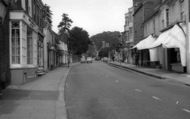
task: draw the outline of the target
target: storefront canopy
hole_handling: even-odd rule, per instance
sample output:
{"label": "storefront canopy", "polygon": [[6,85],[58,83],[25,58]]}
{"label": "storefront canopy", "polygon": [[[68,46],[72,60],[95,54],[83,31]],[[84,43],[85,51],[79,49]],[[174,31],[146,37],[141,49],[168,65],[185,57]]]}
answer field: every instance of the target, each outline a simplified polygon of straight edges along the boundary
{"label": "storefront canopy", "polygon": [[180,50],[180,54],[181,62],[182,66],[186,66],[186,44],[185,46],[186,42],[186,39],[185,34],[181,28],[177,25],[174,26],[170,29],[162,33],[152,45],[153,46],[148,47],[150,48],[154,48],[160,46],[164,47],[165,48],[179,48]]}
{"label": "storefront canopy", "polygon": [[133,48],[137,48],[138,50],[149,49],[150,46],[154,43],[156,39],[151,35],[148,36],[148,37],[136,44]]}
{"label": "storefront canopy", "polygon": [[137,48],[137,50],[140,50],[149,49],[149,50],[150,57],[150,61],[154,62],[152,61],[158,61],[158,55],[157,48],[152,48],[150,50],[149,47],[152,46],[152,44],[156,41],[156,37],[155,39],[152,35],[149,35],[148,37],[141,41],[132,48]]}

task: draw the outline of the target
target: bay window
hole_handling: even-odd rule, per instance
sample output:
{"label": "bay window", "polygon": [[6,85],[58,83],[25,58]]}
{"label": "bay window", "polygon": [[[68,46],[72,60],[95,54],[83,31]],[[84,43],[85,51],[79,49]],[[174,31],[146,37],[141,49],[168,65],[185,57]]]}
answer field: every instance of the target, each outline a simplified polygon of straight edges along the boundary
{"label": "bay window", "polygon": [[29,65],[37,65],[37,39],[38,41],[37,33],[35,32],[23,22],[21,21],[11,21],[10,24],[11,39],[10,40],[11,48],[10,46],[11,54],[11,63],[13,67],[17,67]]}
{"label": "bay window", "polygon": [[12,21],[11,28],[11,32],[12,36],[11,37],[12,51],[12,64],[20,64],[21,63],[20,54],[20,22],[18,21],[14,21],[13,23]]}

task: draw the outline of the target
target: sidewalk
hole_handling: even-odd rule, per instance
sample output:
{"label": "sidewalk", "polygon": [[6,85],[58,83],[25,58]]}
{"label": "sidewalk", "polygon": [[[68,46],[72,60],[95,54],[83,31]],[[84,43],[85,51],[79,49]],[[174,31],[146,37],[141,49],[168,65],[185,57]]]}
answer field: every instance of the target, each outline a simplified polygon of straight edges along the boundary
{"label": "sidewalk", "polygon": [[152,68],[138,67],[134,65],[130,64],[123,63],[113,62],[108,63],[113,66],[120,67],[132,70],[143,74],[151,76],[157,78],[161,79],[165,79],[173,81],[176,81],[183,84],[190,86],[190,75],[188,74],[178,73],[166,71],[159,69]]}
{"label": "sidewalk", "polygon": [[0,119],[67,119],[66,114],[65,104],[64,97],[64,87],[66,78],[70,70],[70,68],[66,67],[59,67],[43,76],[39,77],[35,80],[26,84],[19,86],[11,86],[7,89],[5,90],[3,94],[4,94],[2,99],[0,99]]}

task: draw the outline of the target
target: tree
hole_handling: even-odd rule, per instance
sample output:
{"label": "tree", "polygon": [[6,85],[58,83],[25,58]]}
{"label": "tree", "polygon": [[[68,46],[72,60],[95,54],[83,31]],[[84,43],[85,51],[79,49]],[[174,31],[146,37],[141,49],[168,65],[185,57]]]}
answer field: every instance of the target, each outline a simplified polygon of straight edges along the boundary
{"label": "tree", "polygon": [[60,35],[61,33],[65,33],[67,30],[69,32],[71,30],[69,30],[71,26],[71,24],[74,22],[69,18],[68,14],[64,13],[63,13],[62,17],[62,21],[60,22],[58,26]]}
{"label": "tree", "polygon": [[52,21],[52,11],[50,10],[50,6],[46,4],[44,5],[45,15],[44,17],[48,19],[47,20],[51,25]]}
{"label": "tree", "polygon": [[99,57],[101,58],[106,57],[110,56],[109,55],[110,48],[103,48],[99,53]]}
{"label": "tree", "polygon": [[[113,32],[108,32],[110,31],[101,33],[95,35],[90,38],[93,43],[94,41],[96,49],[99,53],[99,57],[107,57],[110,52],[114,50],[119,50],[120,46],[119,48],[120,40],[120,32],[117,31]],[[107,47],[108,48],[103,48],[102,46],[102,42],[105,41],[107,43],[109,43],[109,48]]]}
{"label": "tree", "polygon": [[79,27],[76,27],[72,28],[70,32],[70,36],[69,40],[70,44],[69,47],[70,45],[69,49],[70,48],[72,52],[73,53],[76,55],[80,55],[84,53],[86,53],[86,52],[88,49],[89,44],[91,44],[91,43],[88,32],[83,29]]}
{"label": "tree", "polygon": [[96,57],[96,51],[94,43],[93,44],[88,46],[88,50],[86,54],[88,55],[86,56],[95,57]]}
{"label": "tree", "polygon": [[114,32],[106,32],[100,33],[95,35],[90,38],[92,42],[93,41],[94,42],[98,51],[101,49],[102,45],[102,41],[106,41],[105,42],[110,44],[109,48],[110,47],[112,49],[116,49],[117,48],[120,41],[119,40],[120,36],[120,32],[116,31]]}

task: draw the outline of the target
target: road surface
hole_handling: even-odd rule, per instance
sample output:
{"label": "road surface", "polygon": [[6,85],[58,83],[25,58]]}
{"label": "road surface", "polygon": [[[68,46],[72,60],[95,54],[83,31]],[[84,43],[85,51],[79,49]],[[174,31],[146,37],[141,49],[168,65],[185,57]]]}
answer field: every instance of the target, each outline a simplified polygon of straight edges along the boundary
{"label": "road surface", "polygon": [[141,74],[131,71],[124,70],[112,67],[104,63],[96,62],[90,64],[80,64],[72,68],[66,82],[65,87],[65,97],[68,119],[190,119],[190,87],[180,84],[176,82],[168,81],[154,78]]}

